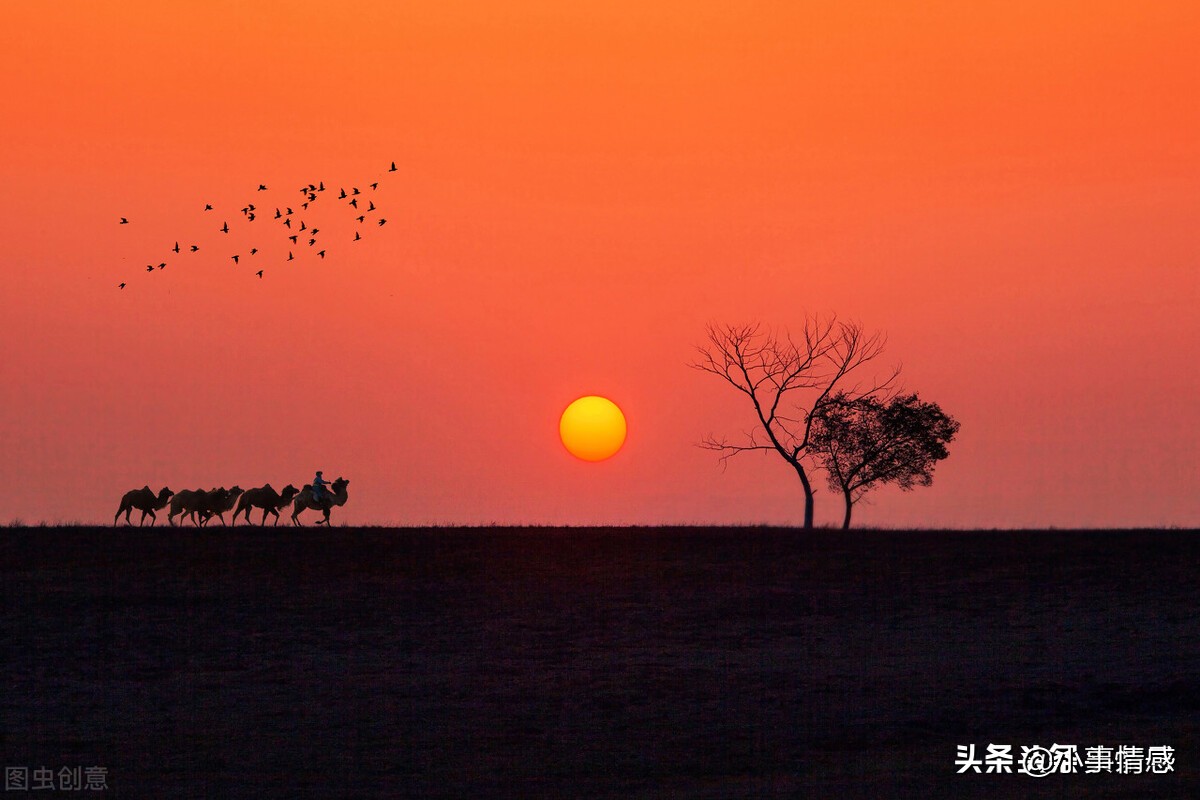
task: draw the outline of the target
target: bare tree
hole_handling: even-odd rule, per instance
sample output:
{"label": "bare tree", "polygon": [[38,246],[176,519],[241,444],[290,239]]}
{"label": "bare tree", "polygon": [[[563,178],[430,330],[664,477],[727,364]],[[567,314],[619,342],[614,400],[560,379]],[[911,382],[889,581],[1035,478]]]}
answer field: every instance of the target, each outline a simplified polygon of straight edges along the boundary
{"label": "bare tree", "polygon": [[845,503],[844,530],[849,528],[853,506],[870,490],[893,482],[903,490],[931,485],[936,462],[949,456],[947,447],[961,426],[935,403],[920,401],[915,393],[886,398],[871,396],[849,397],[837,392],[814,415],[809,447],[826,471],[831,489],[842,492]]}
{"label": "bare tree", "polygon": [[756,424],[737,442],[708,435],[699,446],[721,453],[721,463],[742,452],[755,451],[776,452],[798,475],[805,495],[804,528],[813,528],[814,492],[808,470],[819,465],[810,454],[811,434],[815,416],[837,390],[848,397],[860,397],[888,390],[900,371],[894,368],[885,380],[847,385],[858,368],[881,355],[886,339],[879,333],[866,333],[860,324],[830,318],[808,317],[797,335],[759,325],[708,325],[706,343],[698,347],[700,358],[690,366],[719,377],[747,397],[754,410]]}

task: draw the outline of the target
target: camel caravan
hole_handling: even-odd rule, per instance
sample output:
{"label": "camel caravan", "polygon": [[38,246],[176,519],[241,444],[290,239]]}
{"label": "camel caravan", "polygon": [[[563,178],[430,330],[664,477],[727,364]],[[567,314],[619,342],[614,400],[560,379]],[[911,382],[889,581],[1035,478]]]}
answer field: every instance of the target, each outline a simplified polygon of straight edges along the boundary
{"label": "camel caravan", "polygon": [[156,495],[148,486],[127,492],[123,497],[114,519],[115,526],[124,513],[127,525],[133,525],[129,517],[134,509],[142,512],[139,527],[149,515],[153,526],[157,519],[156,513],[169,506],[168,522],[173,526],[189,519],[197,527],[205,526],[214,516],[227,525],[224,514],[233,510],[232,524],[236,524],[239,515],[243,515],[246,522],[252,525],[251,512],[256,509],[263,510],[260,525],[264,525],[268,514],[274,515],[274,525],[279,523],[281,510],[291,504],[291,519],[294,525],[301,525],[299,514],[309,509],[321,512],[323,516],[316,524],[329,524],[332,507],[346,505],[349,480],[339,477],[327,489],[318,481],[316,491],[311,483],[298,490],[291,483],[278,493],[270,484],[247,490],[237,487],[173,491],[165,487]]}

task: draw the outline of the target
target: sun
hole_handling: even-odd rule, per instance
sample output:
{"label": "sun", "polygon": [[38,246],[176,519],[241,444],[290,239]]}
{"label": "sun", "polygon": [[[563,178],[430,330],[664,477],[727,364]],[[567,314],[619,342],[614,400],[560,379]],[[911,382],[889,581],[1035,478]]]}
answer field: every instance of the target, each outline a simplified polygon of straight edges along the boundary
{"label": "sun", "polygon": [[608,398],[592,395],[579,398],[570,404],[561,415],[559,428],[561,440],[568,451],[579,459],[592,462],[608,459],[619,451],[626,439],[627,428],[625,418],[620,408]]}

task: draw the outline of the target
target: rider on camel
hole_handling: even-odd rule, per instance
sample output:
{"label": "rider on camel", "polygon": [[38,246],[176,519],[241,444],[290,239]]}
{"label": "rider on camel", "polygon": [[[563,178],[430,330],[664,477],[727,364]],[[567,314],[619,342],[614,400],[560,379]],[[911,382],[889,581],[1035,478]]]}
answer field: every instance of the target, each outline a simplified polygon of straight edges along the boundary
{"label": "rider on camel", "polygon": [[329,483],[322,478],[322,471],[318,470],[312,483],[312,495],[315,502],[322,503],[326,493],[325,486]]}

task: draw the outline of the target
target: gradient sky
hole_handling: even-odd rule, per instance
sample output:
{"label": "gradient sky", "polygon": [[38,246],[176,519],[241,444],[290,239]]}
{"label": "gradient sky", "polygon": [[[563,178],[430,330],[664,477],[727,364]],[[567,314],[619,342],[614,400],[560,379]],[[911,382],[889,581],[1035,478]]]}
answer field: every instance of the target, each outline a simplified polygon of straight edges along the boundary
{"label": "gradient sky", "polygon": [[[334,518],[349,523],[800,523],[804,501],[794,474],[777,458],[748,453],[722,471],[714,455],[694,446],[704,435],[748,429],[749,409],[727,385],[687,367],[709,321],[798,325],[805,314],[836,313],[888,334],[887,363],[903,363],[905,384],[960,419],[963,428],[930,489],[881,491],[856,511],[855,524],[897,526],[1200,526],[1198,479],[1200,300],[1200,7],[1191,2],[714,3],[710,2],[217,2],[8,3],[0,36],[0,74],[7,76],[0,146],[0,341],[0,481],[7,488],[0,520],[107,521],[127,488],[307,483],[316,469],[351,478],[350,501]],[[364,186],[395,160],[399,169],[378,192],[390,224],[357,243],[285,266],[278,248],[261,253],[264,280],[228,259],[251,238],[221,240],[204,201],[233,225],[261,181],[280,199],[309,181]],[[600,465],[575,461],[557,441],[558,415],[573,398],[595,392],[621,404],[630,424],[625,449]],[[202,242],[202,252],[147,276],[175,240]],[[817,523],[840,522],[840,500],[820,483]],[[347,240],[355,224],[329,218],[325,236]]]}

